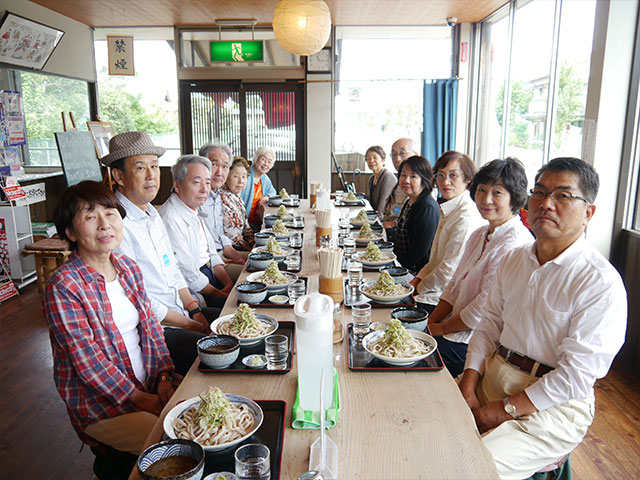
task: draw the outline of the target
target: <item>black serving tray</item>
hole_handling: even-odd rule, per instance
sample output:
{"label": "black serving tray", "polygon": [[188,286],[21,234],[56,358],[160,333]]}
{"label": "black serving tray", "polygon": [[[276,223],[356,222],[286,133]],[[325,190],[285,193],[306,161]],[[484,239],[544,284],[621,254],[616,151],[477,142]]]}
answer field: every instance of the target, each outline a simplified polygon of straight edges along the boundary
{"label": "black serving tray", "polygon": [[399,367],[390,365],[375,357],[365,350],[361,341],[364,335],[355,339],[352,330],[352,323],[348,323],[347,328],[348,358],[348,369],[356,371],[438,371],[443,369],[444,365],[438,350],[424,359],[419,361],[412,365]]}
{"label": "black serving tray", "polygon": [[351,203],[346,203],[342,201],[338,201],[334,200],[334,205],[337,207],[347,207],[358,208],[366,206],[366,202],[361,198],[360,197],[359,201]]}
{"label": "black serving tray", "polygon": [[[302,263],[302,254],[300,257],[300,264],[299,268],[293,270],[289,270],[284,260],[278,262],[278,267],[280,271],[285,272],[297,273],[301,271]],[[259,269],[252,267],[247,267],[246,270],[248,272],[253,272],[262,271],[265,269]],[[250,265],[250,260],[249,263]]]}
{"label": "black serving tray", "polygon": [[[299,208],[300,206],[300,199],[298,199],[298,201],[294,203],[292,203],[286,202],[288,203],[282,202],[281,204],[288,208]],[[273,207],[278,207],[281,205],[275,205],[270,201],[269,200],[268,206]]]}
{"label": "black serving tray", "polygon": [[[262,302],[255,304],[250,303],[249,306],[255,308],[293,308],[293,306],[288,303],[284,304],[277,304],[269,301],[269,297],[273,295],[266,294],[268,295]],[[308,286],[308,278],[305,276],[300,276],[297,278],[305,281],[305,285]],[[287,291],[280,293],[280,292],[275,295],[288,295]],[[238,305],[245,302],[241,302],[238,299],[237,304]]]}
{"label": "black serving tray", "polygon": [[285,374],[291,371],[293,354],[295,342],[295,322],[291,321],[280,321],[277,329],[274,333],[285,335],[289,338],[289,354],[287,360],[286,368],[278,370],[270,370],[266,368],[251,368],[246,366],[242,363],[242,359],[247,356],[253,354],[259,354],[264,355],[265,351],[264,340],[254,345],[241,347],[238,358],[232,365],[224,369],[214,369],[207,366],[200,361],[197,368],[201,373],[235,373],[268,374],[274,374],[278,375]]}
{"label": "black serving tray", "polygon": [[203,477],[213,473],[226,471],[231,472],[235,472],[235,464],[234,453],[241,445],[252,443],[258,443],[266,445],[269,449],[271,461],[271,479],[280,479],[281,475],[281,464],[284,439],[286,408],[286,402],[278,400],[256,400],[256,402],[261,408],[264,414],[264,419],[262,424],[258,430],[246,440],[240,444],[221,452],[213,452],[205,454],[205,465]]}
{"label": "black serving tray", "polygon": [[[343,281],[343,300],[344,306],[350,308],[354,305],[365,303],[370,303],[373,308],[392,308],[408,306],[415,306],[416,304],[413,295],[405,297],[404,299],[396,303],[379,303],[374,301],[363,295],[358,291],[354,296],[352,290],[348,286],[348,280],[346,277]],[[377,269],[381,267],[376,267]]]}

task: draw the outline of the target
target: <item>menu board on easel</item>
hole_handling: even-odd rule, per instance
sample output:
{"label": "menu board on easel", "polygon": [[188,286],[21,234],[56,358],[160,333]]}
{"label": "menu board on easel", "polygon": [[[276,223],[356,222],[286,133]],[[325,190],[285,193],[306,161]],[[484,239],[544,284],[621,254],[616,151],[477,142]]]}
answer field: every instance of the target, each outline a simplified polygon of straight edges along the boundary
{"label": "menu board on easel", "polygon": [[68,186],[74,185],[84,180],[93,180],[98,182],[102,182],[102,174],[99,162],[97,157],[92,133],[88,131],[69,131],[67,132],[55,132],[55,136],[65,177]]}

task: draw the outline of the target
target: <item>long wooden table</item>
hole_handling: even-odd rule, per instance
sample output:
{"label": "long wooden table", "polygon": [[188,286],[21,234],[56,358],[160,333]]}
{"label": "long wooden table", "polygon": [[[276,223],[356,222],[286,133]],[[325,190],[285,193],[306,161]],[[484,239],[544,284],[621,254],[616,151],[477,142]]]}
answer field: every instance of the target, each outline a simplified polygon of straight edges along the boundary
{"label": "long wooden table", "polygon": [[[355,372],[348,369],[348,341],[345,327],[345,339],[334,347],[334,364],[339,373],[340,407],[338,423],[327,432],[339,447],[339,479],[445,479],[498,478],[491,454],[483,445],[468,407],[447,370],[424,372]],[[216,385],[225,392],[238,394],[257,400],[283,400],[287,402],[286,427],[281,468],[281,479],[294,479],[308,469],[310,445],[319,435],[318,430],[295,430],[291,428],[291,410],[295,396],[297,369],[295,355],[292,371],[285,375],[229,374],[204,374],[197,371],[197,360],[168,404],[147,440],[148,445],[159,442],[163,433],[162,420],[167,412],[181,400],[196,396],[210,385]],[[308,206],[308,201],[303,200],[299,211],[305,215],[305,230],[301,276],[308,276],[308,291],[317,291],[319,268],[316,255],[315,236],[315,219]],[[292,308],[269,309],[264,312],[280,320],[296,320]],[[389,320],[390,309],[372,309],[372,321]],[[233,290],[222,313],[226,314],[235,312],[237,298]],[[343,309],[343,324],[350,322],[350,309]],[[238,281],[243,281],[247,274],[243,272]],[[134,470],[130,478],[139,478]],[[365,278],[376,274],[365,272]]]}

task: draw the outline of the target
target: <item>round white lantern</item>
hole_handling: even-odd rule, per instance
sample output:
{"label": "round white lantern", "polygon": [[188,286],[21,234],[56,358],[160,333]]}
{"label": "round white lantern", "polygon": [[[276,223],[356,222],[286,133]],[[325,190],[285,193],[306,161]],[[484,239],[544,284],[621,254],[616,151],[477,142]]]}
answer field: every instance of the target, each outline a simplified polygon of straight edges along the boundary
{"label": "round white lantern", "polygon": [[329,8],[323,0],[280,0],[274,9],[273,28],[276,39],[285,50],[297,55],[311,55],[322,49],[327,43],[331,28],[331,16]]}

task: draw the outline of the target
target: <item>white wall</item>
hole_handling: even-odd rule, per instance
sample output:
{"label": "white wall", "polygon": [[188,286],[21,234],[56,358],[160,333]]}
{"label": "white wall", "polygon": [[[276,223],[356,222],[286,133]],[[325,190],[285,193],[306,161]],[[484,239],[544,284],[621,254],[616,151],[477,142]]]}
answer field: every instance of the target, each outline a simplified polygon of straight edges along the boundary
{"label": "white wall", "polygon": [[[325,188],[331,189],[331,160],[333,123],[332,100],[332,85],[331,81],[321,82],[310,81],[306,87],[306,124],[307,174],[307,192],[309,181],[322,181]],[[330,80],[332,75],[324,74],[313,74],[306,77],[310,80]]]}
{"label": "white wall", "polygon": [[96,81],[96,76],[94,64],[93,43],[93,37],[91,28],[83,24],[26,0],[3,0],[0,9],[0,18],[8,11],[26,18],[65,31],[64,35],[43,69],[44,72],[59,74],[89,81]]}
{"label": "white wall", "polygon": [[585,123],[583,147],[583,159],[594,166],[600,176],[600,191],[596,203],[596,212],[587,229],[587,239],[604,255],[609,257],[610,253],[622,156],[631,67],[632,65],[638,3],[634,0],[628,1],[598,2],[589,86],[588,101],[585,114]]}

